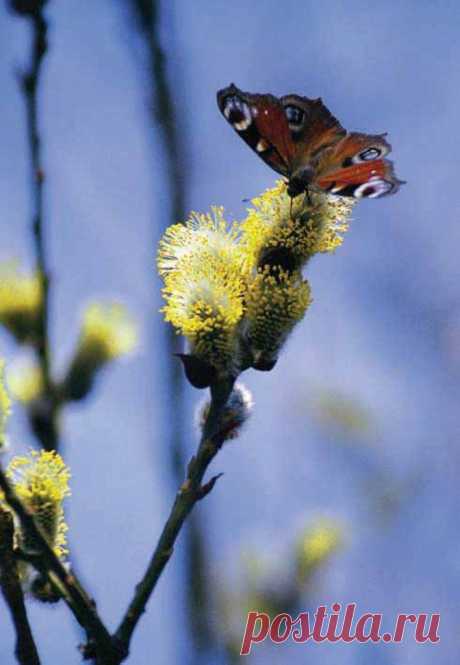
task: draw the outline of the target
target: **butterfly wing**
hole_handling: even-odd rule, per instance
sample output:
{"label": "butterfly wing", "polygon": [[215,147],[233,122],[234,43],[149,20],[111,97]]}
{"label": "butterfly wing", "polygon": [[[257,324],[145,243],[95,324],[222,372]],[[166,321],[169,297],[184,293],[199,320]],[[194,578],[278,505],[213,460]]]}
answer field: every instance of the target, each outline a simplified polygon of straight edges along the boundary
{"label": "butterfly wing", "polygon": [[392,163],[384,158],[392,149],[382,135],[370,135],[358,133],[347,133],[323,103],[321,99],[311,99],[295,95],[289,95],[279,98],[269,94],[254,94],[243,92],[232,84],[216,93],[219,108],[226,119],[249,146],[272,168],[289,179],[288,193],[291,197],[300,194],[312,184],[323,190],[344,196],[376,198],[397,191],[402,183],[394,174]]}
{"label": "butterfly wing", "polygon": [[273,169],[284,176],[289,177],[292,171],[292,162],[295,152],[295,146],[292,141],[291,134],[283,107],[278,98],[268,94],[252,94],[243,92],[232,84],[217,93],[217,100],[220,111],[243,140]]}
{"label": "butterfly wing", "polygon": [[333,146],[345,136],[346,131],[323,103],[321,98],[311,99],[291,94],[280,98],[291,134],[291,138],[295,147],[294,170],[300,170],[305,166],[314,164],[318,156],[326,149]]}
{"label": "butterfly wing", "polygon": [[359,133],[350,133],[334,146],[322,153],[318,162],[315,178],[313,184],[329,192],[343,196],[377,198],[384,195],[396,193],[402,183],[395,175],[392,162],[384,158],[391,150],[391,145],[384,139],[385,135],[370,135]]}

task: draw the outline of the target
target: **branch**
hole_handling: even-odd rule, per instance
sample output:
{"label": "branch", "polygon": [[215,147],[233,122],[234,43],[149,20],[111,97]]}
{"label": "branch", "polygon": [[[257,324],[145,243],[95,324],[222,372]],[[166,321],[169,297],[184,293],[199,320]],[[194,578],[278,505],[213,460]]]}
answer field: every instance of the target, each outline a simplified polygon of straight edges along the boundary
{"label": "branch", "polygon": [[[184,151],[185,141],[181,140],[172,86],[168,76],[167,63],[167,56],[160,42],[160,0],[129,0],[147,51],[151,94],[150,108],[153,124],[157,124],[159,137],[162,143],[165,165],[165,177],[168,186],[170,205],[169,215],[171,224],[177,223],[185,218],[185,200]],[[208,605],[209,601],[209,584],[206,572],[205,549],[202,526],[199,515],[195,514],[188,522],[185,563],[185,582],[187,610],[187,619],[190,624],[190,630],[195,649],[199,652],[212,643]],[[173,355],[182,350],[182,342],[170,327],[166,342],[168,355],[170,359],[167,369],[168,375],[167,389],[169,403],[174,405],[174,409],[183,411],[184,387],[182,367],[174,360]],[[173,475],[174,487],[183,478],[186,456],[183,432],[180,419],[169,419],[167,448]],[[196,612],[197,602],[200,602],[201,612]],[[194,661],[198,663],[202,655],[198,653]],[[169,31],[169,44],[171,44],[171,35]],[[158,158],[155,152],[155,165]]]}
{"label": "branch", "polygon": [[45,244],[43,190],[45,177],[41,152],[42,143],[39,129],[38,112],[38,95],[44,57],[46,56],[48,46],[47,37],[47,23],[44,17],[41,5],[29,16],[32,32],[32,47],[29,67],[22,75],[20,81],[26,109],[27,134],[30,154],[32,200],[32,220],[31,229],[33,238],[36,268],[41,288],[41,304],[37,325],[37,338],[35,342],[35,348],[44,383],[44,397],[48,407],[45,415],[37,419],[31,413],[32,426],[41,443],[46,450],[55,450],[58,446],[58,439],[56,423],[57,407],[54,388],[50,373],[49,331],[49,295],[50,277],[48,268]]}
{"label": "branch", "polygon": [[223,442],[219,429],[220,416],[232,390],[234,381],[230,379],[225,379],[211,388],[211,405],[197,453],[191,460],[188,466],[187,475],[177,494],[171,511],[147,569],[141,581],[136,588],[134,596],[115,634],[120,650],[128,655],[130,642],[134,631],[141,616],[144,612],[148,601],[163,571],[173,552],[174,544],[187,517],[197,502],[211,491],[218,477],[213,478],[205,484],[202,483],[207,468],[218,452]]}
{"label": "branch", "polygon": [[4,471],[0,466],[0,487],[3,492],[5,501],[16,515],[24,532],[37,547],[37,552],[31,555],[27,554],[27,560],[41,573],[46,574],[52,584],[58,588],[62,596],[79,623],[85,630],[90,644],[95,646],[93,656],[97,662],[106,665],[118,662],[114,643],[108,631],[98,615],[93,601],[86,593],[73,572],[68,571],[56,555],[46,539],[40,528],[36,523],[33,516],[24,506],[16,494],[6,476]]}
{"label": "branch", "polygon": [[28,619],[23,592],[19,578],[16,559],[13,552],[14,546],[14,527],[12,514],[0,508],[0,587],[6,603],[9,609],[16,633],[16,642],[15,653],[17,661],[22,665],[41,665],[34,639]]}
{"label": "branch", "polygon": [[169,516],[143,578],[137,586],[132,600],[115,634],[112,637],[96,612],[95,605],[73,573],[68,571],[56,555],[29,511],[24,506],[17,496],[0,465],[0,488],[3,492],[5,501],[15,513],[29,539],[37,545],[37,554],[27,555],[27,559],[40,573],[44,573],[58,589],[79,623],[86,631],[88,642],[83,649],[84,659],[92,659],[99,665],[118,665],[128,657],[132,636],[161,575],[173,551],[174,545],[187,517],[197,502],[209,494],[221,473],[202,484],[204,474],[221,447],[226,433],[220,432],[220,417],[233,388],[234,378],[225,378],[211,387],[211,404],[197,453],[189,463],[186,478],[178,492]]}

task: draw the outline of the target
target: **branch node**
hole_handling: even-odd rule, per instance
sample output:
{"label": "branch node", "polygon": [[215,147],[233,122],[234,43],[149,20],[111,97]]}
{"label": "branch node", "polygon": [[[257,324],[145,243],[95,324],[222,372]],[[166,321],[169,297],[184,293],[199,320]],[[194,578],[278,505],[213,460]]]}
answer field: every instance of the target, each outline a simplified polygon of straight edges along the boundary
{"label": "branch node", "polygon": [[202,499],[209,494],[212,490],[218,479],[224,475],[223,473],[219,473],[211,478],[208,482],[203,485],[201,485],[197,491],[197,499],[198,501]]}

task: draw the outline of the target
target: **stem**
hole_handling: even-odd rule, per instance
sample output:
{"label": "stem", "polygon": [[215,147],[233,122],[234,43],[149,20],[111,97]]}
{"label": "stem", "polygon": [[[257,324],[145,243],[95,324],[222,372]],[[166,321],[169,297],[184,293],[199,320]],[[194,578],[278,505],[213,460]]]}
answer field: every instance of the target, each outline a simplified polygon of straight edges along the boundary
{"label": "stem", "polygon": [[22,589],[18,573],[17,562],[13,552],[14,544],[14,527],[12,514],[0,508],[0,585],[2,593],[11,615],[16,634],[16,642],[15,653],[17,661],[22,665],[40,665],[40,660],[28,618]]}
{"label": "stem", "polygon": [[29,146],[32,196],[32,222],[31,227],[35,257],[36,272],[40,281],[41,293],[41,307],[38,313],[37,330],[37,337],[35,341],[35,348],[44,384],[44,396],[46,404],[46,415],[36,419],[32,413],[29,414],[34,431],[45,450],[56,450],[58,446],[58,438],[56,422],[57,407],[50,371],[49,323],[49,304],[50,276],[48,268],[45,241],[43,192],[45,175],[42,160],[42,142],[39,129],[38,110],[38,95],[43,63],[48,48],[47,35],[47,23],[40,8],[28,17],[31,21],[32,41],[30,65],[21,78],[21,89],[24,97],[26,112],[27,134]]}
{"label": "stem", "polygon": [[[184,143],[179,134],[173,90],[168,78],[167,65],[167,58],[160,42],[159,26],[160,0],[130,0],[141,33],[148,53],[148,63],[152,94],[150,105],[152,120],[158,126],[160,139],[163,145],[166,183],[168,187],[170,200],[169,223],[177,223],[185,218],[185,182],[183,164]],[[209,585],[206,572],[205,547],[200,514],[195,514],[188,522],[185,546],[185,589],[187,608],[187,618],[194,647],[197,652],[194,662],[199,662],[201,652],[212,643],[208,608],[205,602],[209,597]],[[166,340],[168,401],[176,413],[183,413],[184,397],[184,384],[182,367],[175,357],[176,353],[182,351],[181,343],[173,329],[169,327]],[[183,477],[186,460],[184,449],[184,436],[180,418],[169,418],[167,423],[168,439],[166,443],[173,479],[174,487]],[[196,610],[200,598],[202,602],[199,614]],[[158,158],[155,150],[155,165]]]}
{"label": "stem", "polygon": [[163,571],[173,552],[174,544],[187,517],[197,502],[211,491],[218,477],[217,475],[203,486],[202,481],[207,468],[218,452],[223,442],[219,432],[219,423],[221,414],[233,387],[233,380],[225,379],[211,388],[211,405],[197,453],[189,463],[186,477],[177,494],[172,508],[150,562],[142,579],[136,588],[134,596],[115,634],[121,650],[127,654],[133,633],[151,595]]}

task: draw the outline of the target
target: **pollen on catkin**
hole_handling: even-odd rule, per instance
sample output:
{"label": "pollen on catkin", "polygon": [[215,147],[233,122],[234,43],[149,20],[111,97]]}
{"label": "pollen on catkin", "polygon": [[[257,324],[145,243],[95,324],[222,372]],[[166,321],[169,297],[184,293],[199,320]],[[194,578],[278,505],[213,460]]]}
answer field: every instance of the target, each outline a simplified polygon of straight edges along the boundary
{"label": "pollen on catkin", "polygon": [[0,322],[15,338],[19,343],[34,342],[38,334],[40,314],[42,303],[42,288],[39,273],[26,274],[21,271],[15,262],[0,263]]}
{"label": "pollen on catkin", "polygon": [[242,255],[238,244],[236,226],[228,227],[223,217],[223,210],[215,207],[211,215],[193,215],[186,225],[175,225],[167,230],[160,244],[158,259],[159,270],[164,280],[163,294],[165,305],[162,310],[166,321],[172,323],[178,333],[183,334],[189,342],[192,353],[218,368],[225,368],[234,359],[237,341],[237,325],[243,314],[244,273]]}
{"label": "pollen on catkin", "polygon": [[238,251],[237,242],[239,231],[238,224],[229,225],[224,216],[224,209],[220,206],[213,206],[210,213],[205,214],[191,212],[188,220],[183,224],[179,223],[168,227],[159,243],[157,258],[157,265],[160,276],[164,278],[176,271],[182,269],[182,261],[195,255],[198,250],[207,250],[208,254],[214,256],[216,261],[224,263],[227,258],[231,263],[238,262],[241,267],[242,262],[241,257],[237,257]]}
{"label": "pollen on catkin", "polygon": [[302,278],[299,272],[290,273],[277,266],[265,266],[258,270],[253,279],[249,282],[245,302],[246,306],[245,327],[246,342],[250,348],[254,359],[276,360],[280,349],[292,329],[303,317],[312,300],[308,282]]}
{"label": "pollen on catkin", "polygon": [[342,234],[347,230],[347,220],[353,204],[340,198],[314,191],[292,199],[288,196],[285,182],[279,181],[275,186],[253,200],[245,220],[227,224],[222,207],[214,207],[209,214],[192,213],[186,224],[176,224],[167,229],[159,245],[157,263],[159,272],[164,281],[163,296],[166,303],[162,310],[166,320],[188,340],[190,348],[186,354],[180,354],[189,380],[197,387],[205,387],[206,381],[194,381],[189,374],[195,360],[208,364],[218,371],[237,373],[248,367],[267,370],[272,368],[283,344],[294,326],[303,316],[311,301],[309,284],[301,278],[301,268],[317,252],[333,252],[342,242]]}
{"label": "pollen on catkin", "polygon": [[245,220],[241,224],[241,243],[245,250],[248,262],[259,266],[274,262],[267,259],[271,255],[288,254],[292,269],[298,269],[315,254],[319,252],[332,252],[343,243],[343,234],[348,228],[347,221],[354,203],[341,198],[318,192],[310,192],[309,197],[301,196],[291,199],[286,193],[286,184],[280,180],[276,185],[251,201],[252,205]]}
{"label": "pollen on catkin", "polygon": [[[68,529],[64,516],[62,502],[70,493],[69,484],[70,472],[59,454],[53,451],[45,451],[31,451],[28,455],[13,457],[7,468],[7,475],[18,497],[33,515],[57,556],[64,558],[68,551],[67,547],[66,533]],[[34,551],[34,544],[29,537],[19,531],[19,544],[26,550]]]}

